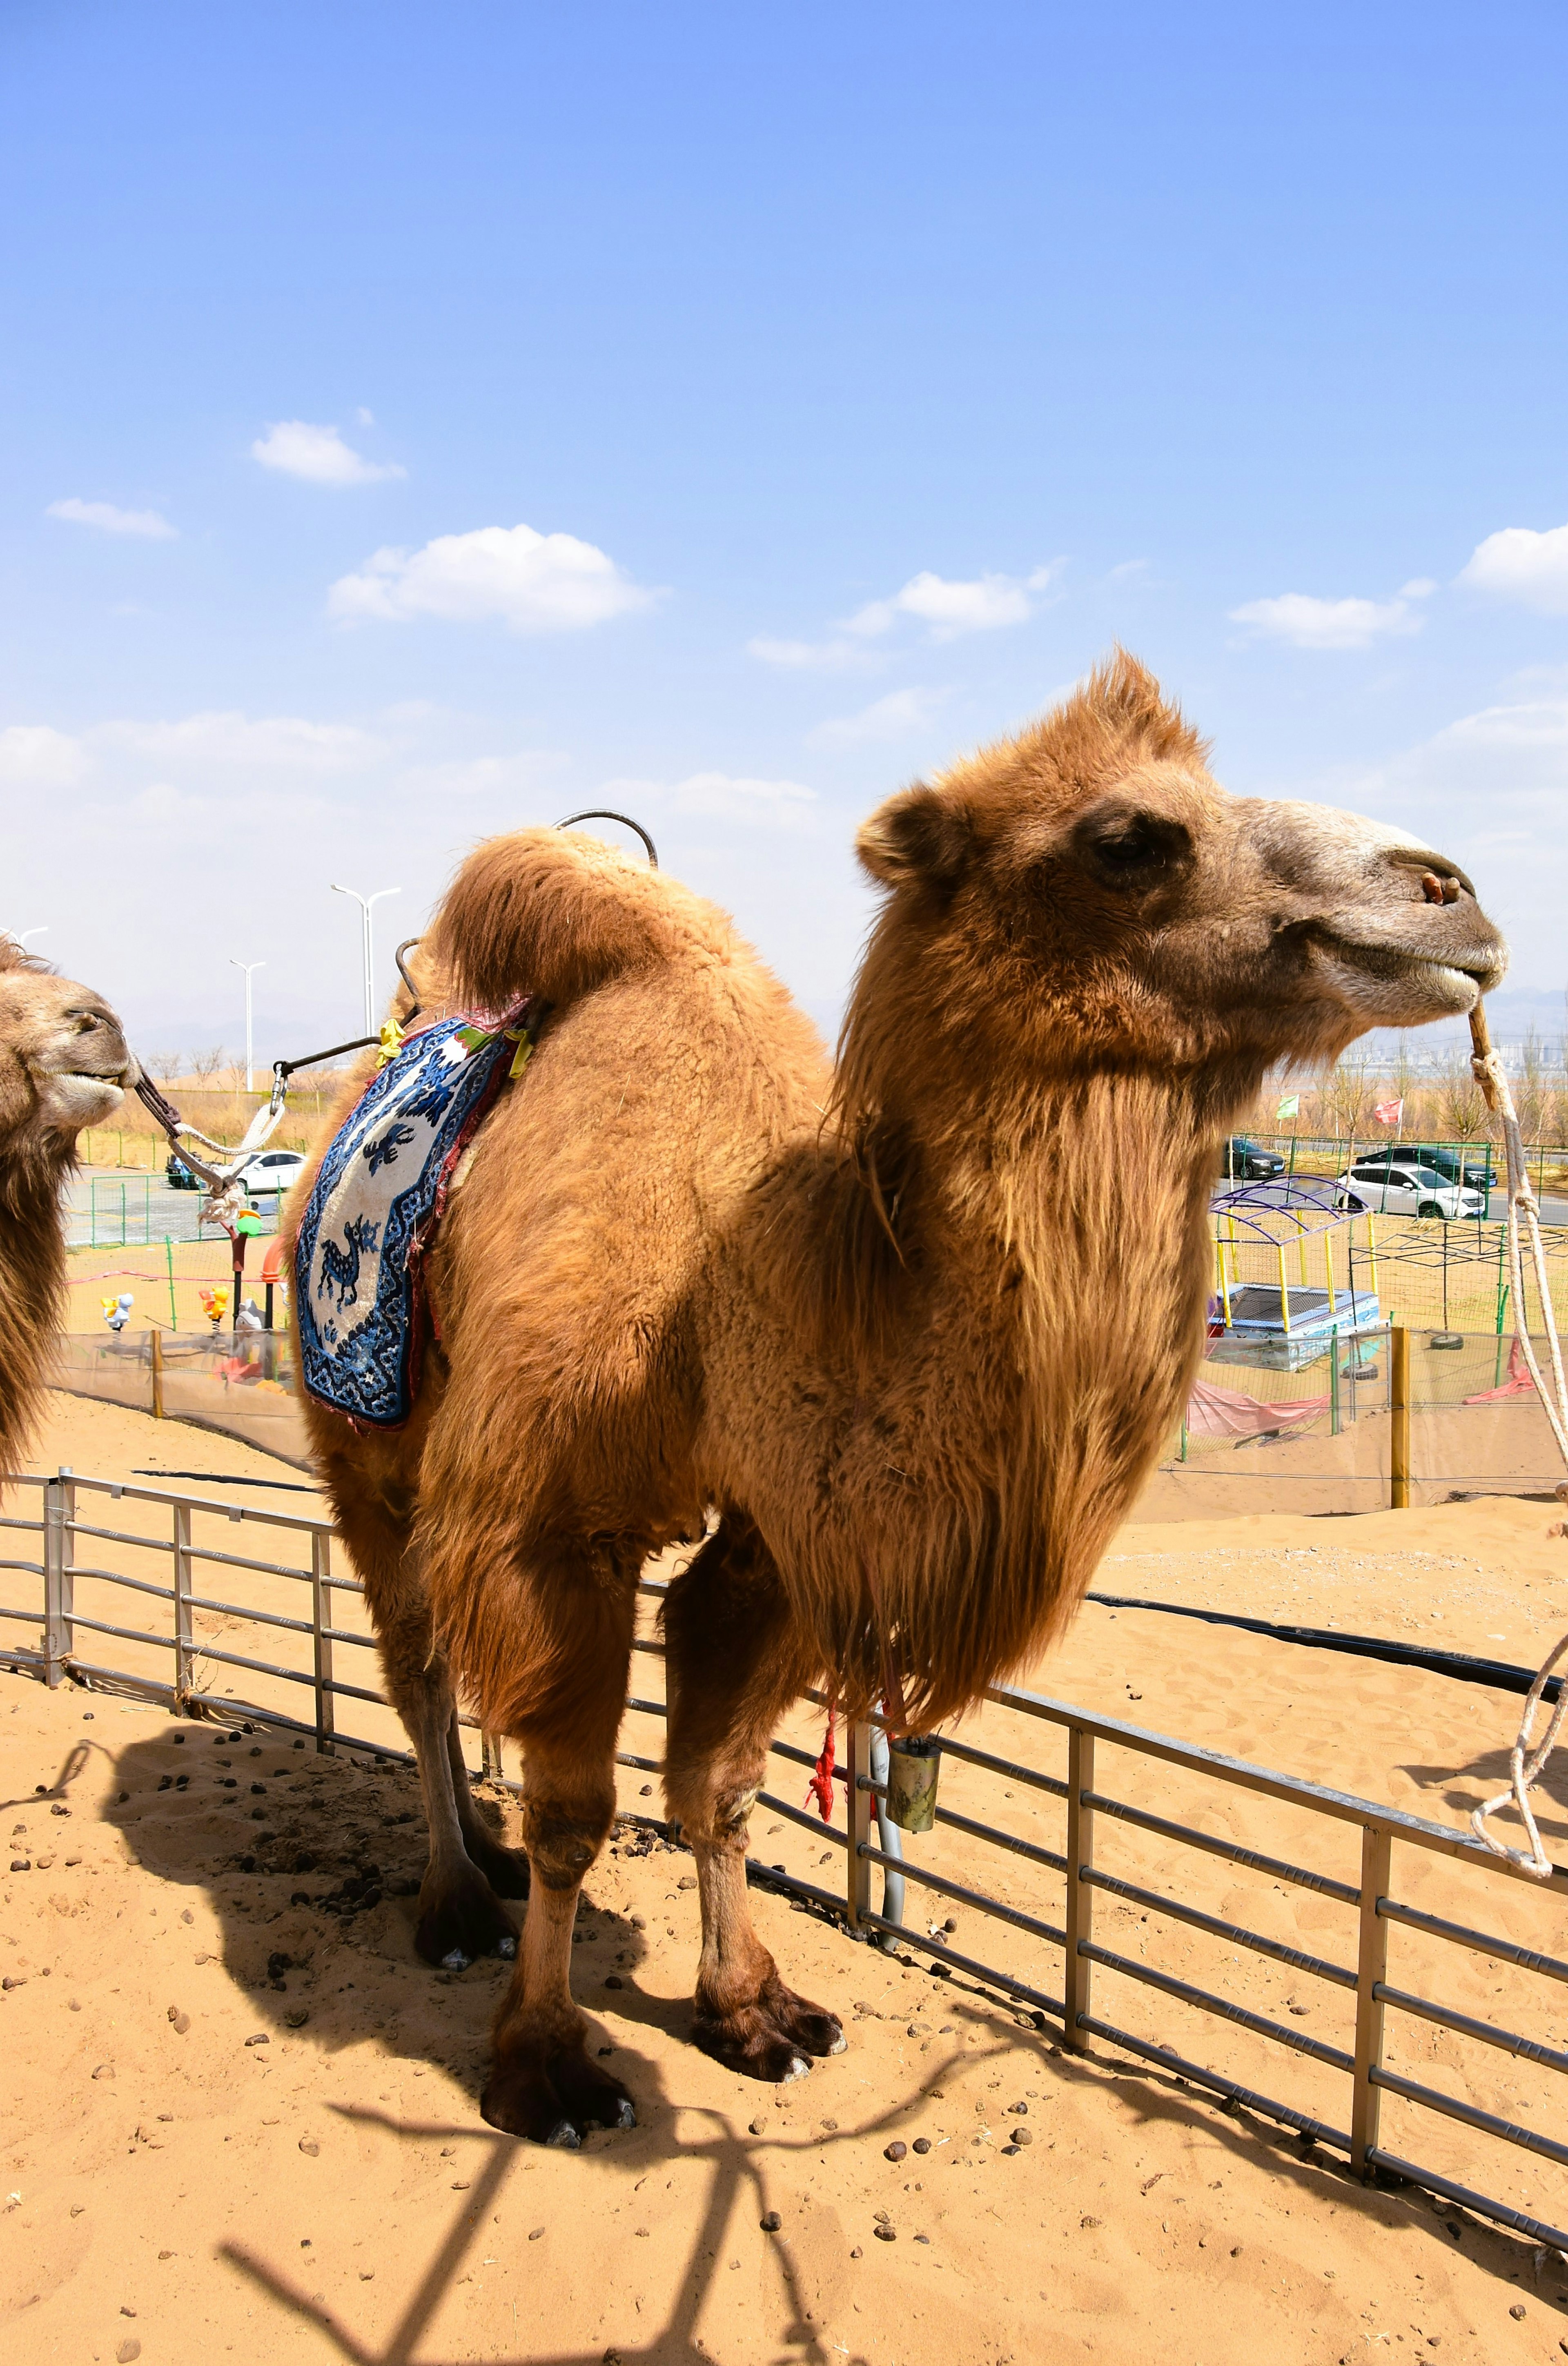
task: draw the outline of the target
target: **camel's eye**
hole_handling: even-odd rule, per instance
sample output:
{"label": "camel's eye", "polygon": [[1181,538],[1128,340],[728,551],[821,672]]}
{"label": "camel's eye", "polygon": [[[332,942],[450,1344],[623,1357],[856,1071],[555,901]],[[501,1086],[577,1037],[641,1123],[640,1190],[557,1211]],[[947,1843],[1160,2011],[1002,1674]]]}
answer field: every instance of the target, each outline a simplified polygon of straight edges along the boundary
{"label": "camel's eye", "polygon": [[1146,886],[1185,864],[1190,854],[1190,835],[1183,824],[1162,814],[1123,808],[1089,814],[1078,827],[1078,843],[1095,870],[1109,882],[1132,887]]}

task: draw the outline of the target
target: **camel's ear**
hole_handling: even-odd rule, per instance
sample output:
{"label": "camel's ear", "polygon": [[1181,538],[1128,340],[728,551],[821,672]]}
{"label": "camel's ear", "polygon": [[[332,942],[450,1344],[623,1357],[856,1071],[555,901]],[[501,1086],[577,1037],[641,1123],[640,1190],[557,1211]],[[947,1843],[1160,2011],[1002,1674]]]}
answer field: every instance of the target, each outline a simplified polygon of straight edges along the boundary
{"label": "camel's ear", "polygon": [[974,818],[964,802],[952,793],[936,790],[920,783],[888,799],[863,826],[855,841],[862,864],[874,878],[891,886],[919,881],[946,892],[955,886],[969,860],[974,842]]}

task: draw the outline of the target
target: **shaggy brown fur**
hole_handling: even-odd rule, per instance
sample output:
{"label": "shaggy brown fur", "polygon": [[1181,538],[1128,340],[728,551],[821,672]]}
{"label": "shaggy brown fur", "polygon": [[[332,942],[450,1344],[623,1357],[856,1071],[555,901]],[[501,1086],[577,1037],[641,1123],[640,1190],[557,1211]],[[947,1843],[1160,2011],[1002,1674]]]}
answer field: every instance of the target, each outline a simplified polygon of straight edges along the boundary
{"label": "shaggy brown fur", "polygon": [[630,2099],[587,2058],[567,1981],[576,1887],[608,1829],[637,1574],[650,1549],[719,1518],[668,1600],[669,1799],[696,1853],[704,1917],[695,2035],[735,2066],[777,2079],[844,2042],[835,2017],[792,1996],[749,1928],[744,1886],[745,1820],[779,1713],[813,1679],[863,1709],[894,1654],[915,1723],[952,1717],[1041,1647],[1079,1601],[1101,1549],[1176,1420],[1199,1356],[1208,1274],[1204,1213],[1216,1136],[1276,1060],[1330,1056],[1365,1028],[1464,1009],[1502,971],[1500,941],[1453,867],[1410,840],[1325,810],[1228,799],[1205,772],[1201,744],[1141,668],[1122,656],[1040,725],[888,801],[860,833],[861,859],[888,892],[857,983],[834,1075],[808,1025],[723,916],[672,881],[573,836],[530,830],[483,846],[460,871],[423,950],[436,995],[499,1008],[527,989],[556,1006],[525,1080],[489,1117],[431,1261],[443,1341],[402,1436],[362,1437],[318,1408],[313,1430],[380,1628],[394,1693],[420,1745],[436,1842],[421,1927],[427,1952],[506,1929],[461,1842],[476,1820],[452,1764],[449,1665],[489,1726],[524,1743],[525,1840],[536,1884],[483,2109],[495,2124],[563,2142],[587,2119],[626,2120]]}
{"label": "shaggy brown fur", "polygon": [[108,1116],[137,1073],[117,1020],[100,998],[0,936],[0,1476],[14,1469],[24,1449],[60,1320],[67,1277],[59,1205],[62,1184],[74,1166],[78,1130]]}

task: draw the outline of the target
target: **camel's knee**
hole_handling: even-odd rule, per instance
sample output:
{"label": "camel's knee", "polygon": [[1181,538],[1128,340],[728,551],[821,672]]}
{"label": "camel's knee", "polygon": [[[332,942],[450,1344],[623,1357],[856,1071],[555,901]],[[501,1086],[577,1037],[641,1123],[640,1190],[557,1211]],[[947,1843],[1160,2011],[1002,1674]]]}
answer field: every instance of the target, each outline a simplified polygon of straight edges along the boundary
{"label": "camel's knee", "polygon": [[524,1797],[521,1814],[524,1842],[534,1873],[546,1888],[563,1892],[576,1887],[589,1871],[607,1838],[615,1815],[615,1796],[608,1792],[602,1797],[567,1801],[542,1797]]}
{"label": "camel's knee", "polygon": [[681,1824],[683,1837],[690,1845],[723,1851],[745,1851],[750,1819],[761,1788],[760,1768],[755,1780],[715,1780],[711,1768],[699,1766],[686,1769],[667,1768],[664,1787],[670,1816]]}

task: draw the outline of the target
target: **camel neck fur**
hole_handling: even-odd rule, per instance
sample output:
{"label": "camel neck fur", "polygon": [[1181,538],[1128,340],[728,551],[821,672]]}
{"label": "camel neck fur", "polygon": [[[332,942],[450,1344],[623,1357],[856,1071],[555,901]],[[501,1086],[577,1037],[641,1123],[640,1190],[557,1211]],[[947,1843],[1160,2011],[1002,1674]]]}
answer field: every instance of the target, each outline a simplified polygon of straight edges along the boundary
{"label": "camel neck fur", "polygon": [[0,1474],[14,1468],[24,1448],[37,1405],[39,1380],[59,1326],[66,1284],[66,1261],[59,1214],[60,1186],[73,1161],[33,1148],[0,1155]]}
{"label": "camel neck fur", "polygon": [[[809,1253],[819,1261],[822,1350],[847,1397],[829,1495],[846,1514],[821,1523],[813,1591],[823,1605],[842,1587],[821,1562],[855,1534],[880,1538],[875,1626],[896,1632],[911,1716],[933,1723],[1035,1654],[1072,1613],[1109,1538],[1176,1425],[1201,1354],[1209,1259],[1205,1219],[1218,1124],[1248,1079],[1092,1069],[1069,1062],[1054,1077],[964,1057],[957,1036],[923,1043],[919,1093],[897,1073],[870,1076],[851,1038],[837,1102],[841,1152],[832,1220],[813,1226]],[[881,1639],[852,1615],[832,1647],[867,1697],[878,1688]]]}

